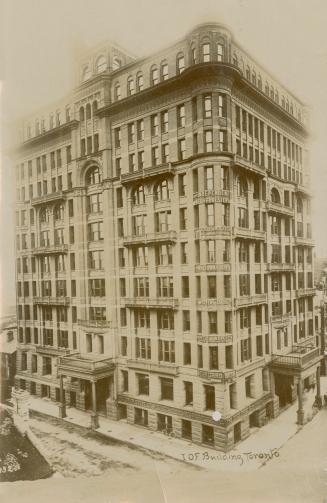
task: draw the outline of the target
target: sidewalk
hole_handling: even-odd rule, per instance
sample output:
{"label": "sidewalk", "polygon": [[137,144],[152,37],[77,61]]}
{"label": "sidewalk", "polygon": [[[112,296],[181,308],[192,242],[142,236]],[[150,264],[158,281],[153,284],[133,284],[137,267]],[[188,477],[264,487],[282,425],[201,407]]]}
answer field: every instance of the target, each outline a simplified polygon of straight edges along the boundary
{"label": "sidewalk", "polygon": [[[99,418],[99,428],[94,432],[146,451],[149,450],[180,461],[194,464],[205,469],[233,471],[251,471],[257,469],[271,459],[279,456],[278,450],[301,429],[296,423],[296,413],[298,405],[297,401],[291,405],[276,418],[261,428],[255,428],[247,439],[237,445],[235,449],[226,454],[204,446],[200,446],[187,441],[169,437],[159,432],[153,432],[139,426],[129,424],[122,420],[117,422],[101,416]],[[29,409],[41,413],[58,418],[58,404],[31,396]],[[85,428],[90,428],[91,420],[89,413],[72,408],[67,408],[67,416],[63,421]],[[310,420],[312,416],[312,406],[315,395],[313,391],[304,393],[304,400],[305,418]],[[322,378],[322,394],[327,391],[327,378]]]}

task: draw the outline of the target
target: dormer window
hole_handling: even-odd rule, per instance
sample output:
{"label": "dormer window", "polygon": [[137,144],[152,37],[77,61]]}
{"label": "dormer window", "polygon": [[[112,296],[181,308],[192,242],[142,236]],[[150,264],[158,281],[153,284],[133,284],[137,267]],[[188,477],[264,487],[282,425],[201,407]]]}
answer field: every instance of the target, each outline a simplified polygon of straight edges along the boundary
{"label": "dormer window", "polygon": [[255,85],[257,84],[256,73],[253,69],[252,76],[252,84]]}
{"label": "dormer window", "polygon": [[91,70],[89,66],[87,65],[88,66],[84,67],[82,75],[82,82],[84,82],[88,80],[91,76]]}
{"label": "dormer window", "polygon": [[192,64],[196,64],[197,60],[196,55],[196,48],[193,46],[191,49],[191,58]]}
{"label": "dormer window", "polygon": [[128,96],[135,94],[135,90],[134,79],[131,77],[129,77],[127,84],[127,92]]}
{"label": "dormer window", "polygon": [[262,82],[261,75],[259,75],[258,78],[258,87],[261,91],[262,89]]}
{"label": "dormer window", "polygon": [[144,83],[143,76],[141,73],[138,73],[136,79],[137,92],[138,91],[142,91],[144,87]]}
{"label": "dormer window", "polygon": [[163,62],[161,65],[161,80],[164,81],[168,79],[168,66],[167,62]]}
{"label": "dormer window", "polygon": [[202,50],[203,62],[210,62],[210,44],[207,42],[202,45]]}
{"label": "dormer window", "polygon": [[114,97],[116,101],[117,99],[117,101],[121,99],[121,88],[119,83],[116,83],[114,90]]}
{"label": "dormer window", "polygon": [[158,84],[159,82],[159,76],[157,67],[152,67],[151,72],[151,84],[154,85]]}
{"label": "dormer window", "polygon": [[176,63],[177,69],[177,74],[181,74],[184,71],[185,67],[185,61],[184,56],[183,54],[179,54],[177,57]]}
{"label": "dormer window", "polygon": [[114,57],[113,60],[113,62],[112,67],[113,71],[119,69],[121,66],[121,61],[118,57]]}
{"label": "dormer window", "polygon": [[107,66],[106,62],[106,58],[102,55],[97,59],[96,66],[96,71],[98,74],[103,72],[105,71]]}

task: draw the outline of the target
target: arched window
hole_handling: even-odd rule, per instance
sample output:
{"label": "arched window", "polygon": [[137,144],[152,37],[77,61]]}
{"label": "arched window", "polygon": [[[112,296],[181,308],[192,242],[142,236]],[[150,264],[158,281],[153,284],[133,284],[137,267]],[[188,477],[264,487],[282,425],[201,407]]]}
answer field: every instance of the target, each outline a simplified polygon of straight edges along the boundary
{"label": "arched window", "polygon": [[234,53],[233,58],[233,65],[237,66],[238,68],[238,59],[236,53]]}
{"label": "arched window", "polygon": [[269,97],[269,86],[268,82],[266,82],[265,88],[265,92]]}
{"label": "arched window", "polygon": [[185,67],[185,59],[183,54],[181,53],[177,55],[176,62],[176,72],[177,74],[181,74],[184,71]]}
{"label": "arched window", "polygon": [[237,179],[237,195],[240,197],[245,197],[247,193],[248,189],[248,184],[246,179],[242,176],[238,176]]}
{"label": "arched window", "polygon": [[62,203],[57,205],[56,206],[54,210],[54,218],[56,221],[65,219],[64,218],[64,205]]}
{"label": "arched window", "polygon": [[88,66],[84,67],[82,74],[82,82],[84,82],[88,80],[91,76],[91,70],[89,66],[87,65]]}
{"label": "arched window", "polygon": [[113,63],[112,65],[113,71],[119,69],[121,66],[121,61],[118,57],[114,57],[113,59]]}
{"label": "arched window", "polygon": [[93,102],[92,107],[92,111],[93,115],[97,112],[98,106],[98,104],[96,100],[94,101]]}
{"label": "arched window", "polygon": [[292,102],[290,108],[290,112],[293,116],[293,103]]}
{"label": "arched window", "polygon": [[90,119],[91,117],[91,107],[90,103],[87,103],[86,108],[86,120]]}
{"label": "arched window", "polygon": [[168,79],[168,64],[165,60],[163,63],[162,61],[160,68],[161,80],[164,81]]}
{"label": "arched window", "polygon": [[271,193],[271,199],[272,203],[275,203],[280,204],[281,202],[281,200],[279,192],[276,188],[272,188]]}
{"label": "arched window", "polygon": [[134,205],[138,205],[145,204],[145,198],[144,187],[143,185],[139,185],[138,187],[133,190],[132,195],[132,204]]}
{"label": "arched window", "polygon": [[84,107],[80,107],[79,114],[79,118],[82,123],[85,119],[85,112]]}
{"label": "arched window", "polygon": [[210,43],[208,42],[206,42],[202,44],[202,56],[203,62],[210,62],[211,58],[211,53],[210,55],[211,50]]}
{"label": "arched window", "polygon": [[217,45],[217,61],[219,62],[223,62],[224,60],[224,50],[225,52],[224,43],[222,42],[218,42]]}
{"label": "arched window", "polygon": [[283,95],[282,98],[282,107],[285,108],[285,99]]}
{"label": "arched window", "polygon": [[261,91],[262,89],[262,79],[260,74],[259,73],[258,80],[258,87]]}
{"label": "arched window", "polygon": [[286,111],[289,112],[289,102],[287,98],[286,105]]}
{"label": "arched window", "polygon": [[154,197],[156,201],[169,200],[169,194],[170,190],[168,181],[169,180],[165,179],[156,184],[154,188]]}
{"label": "arched window", "polygon": [[280,104],[279,103],[279,94],[277,89],[275,92],[275,99],[276,103]]}
{"label": "arched window", "polygon": [[274,93],[275,95],[274,90],[274,89],[271,85],[270,92],[270,98],[273,99],[274,99]]}
{"label": "arched window", "polygon": [[100,183],[101,183],[101,176],[100,169],[97,167],[92,167],[87,171],[85,179],[85,182],[87,186],[94,185]]}
{"label": "arched window", "polygon": [[135,86],[133,77],[129,77],[127,83],[127,95],[129,96],[135,94]]}
{"label": "arched window", "polygon": [[151,68],[150,75],[150,80],[152,85],[155,85],[159,83],[159,75],[158,70],[156,66],[154,66]]}
{"label": "arched window", "polygon": [[114,89],[114,99],[118,101],[119,100],[121,99],[121,88],[119,83],[116,83]]}
{"label": "arched window", "polygon": [[248,65],[246,68],[246,79],[249,80],[250,80],[251,76],[250,71],[250,69]]}
{"label": "arched window", "polygon": [[106,58],[102,55],[97,59],[96,66],[96,71],[97,73],[101,73],[105,71],[106,69],[107,64],[106,63]]}
{"label": "arched window", "polygon": [[136,83],[137,91],[142,91],[144,87],[144,82],[143,75],[142,73],[138,73],[136,77]]}

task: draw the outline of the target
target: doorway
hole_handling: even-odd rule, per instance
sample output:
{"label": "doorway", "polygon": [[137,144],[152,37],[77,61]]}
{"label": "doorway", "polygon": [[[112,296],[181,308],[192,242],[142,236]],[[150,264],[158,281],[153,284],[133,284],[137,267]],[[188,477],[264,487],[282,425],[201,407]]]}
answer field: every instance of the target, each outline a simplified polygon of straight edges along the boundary
{"label": "doorway", "polygon": [[275,392],[279,399],[279,403],[280,407],[284,407],[287,405],[292,403],[292,395],[293,377],[281,374],[275,374]]}
{"label": "doorway", "polygon": [[239,443],[237,442],[241,441],[241,422],[239,422],[234,425],[234,444]]}
{"label": "doorway", "polygon": [[106,400],[107,400],[109,396],[110,390],[109,384],[110,378],[103,378],[105,379],[98,380],[96,383],[96,394],[97,410],[98,412],[106,414]]}

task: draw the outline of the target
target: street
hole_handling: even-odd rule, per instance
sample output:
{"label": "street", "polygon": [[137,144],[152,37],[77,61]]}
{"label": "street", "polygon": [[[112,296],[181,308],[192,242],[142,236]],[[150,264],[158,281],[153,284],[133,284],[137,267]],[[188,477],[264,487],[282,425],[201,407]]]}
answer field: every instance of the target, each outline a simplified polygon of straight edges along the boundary
{"label": "street", "polygon": [[[26,492],[26,483],[1,484],[1,490],[6,502],[6,495],[15,501],[25,503],[41,503],[52,488],[56,492],[57,498],[74,503],[134,503],[151,501],[151,503],[189,503],[201,501],[208,503],[220,501],[227,503],[265,502],[270,503],[323,503],[327,495],[327,436],[323,434],[327,426],[327,409],[322,409],[313,420],[286,442],[279,450],[279,456],[268,461],[264,467],[248,472],[225,472],[201,469],[157,454],[147,453],[135,448],[118,444],[108,439],[99,441],[89,432],[84,432],[69,424],[57,425],[51,420],[46,422],[35,419],[31,419],[31,429],[42,441],[49,454],[49,460],[62,477],[48,480],[30,483],[34,493]],[[204,501],[203,496],[205,487],[210,487]]]}

